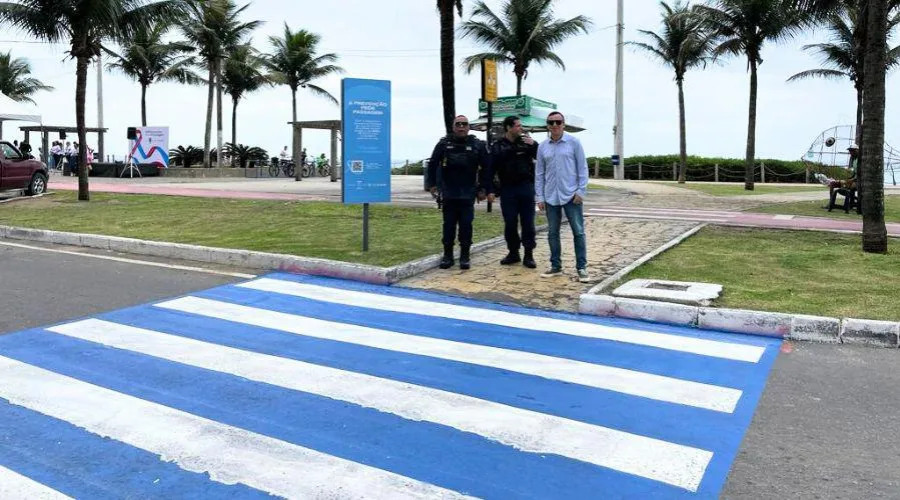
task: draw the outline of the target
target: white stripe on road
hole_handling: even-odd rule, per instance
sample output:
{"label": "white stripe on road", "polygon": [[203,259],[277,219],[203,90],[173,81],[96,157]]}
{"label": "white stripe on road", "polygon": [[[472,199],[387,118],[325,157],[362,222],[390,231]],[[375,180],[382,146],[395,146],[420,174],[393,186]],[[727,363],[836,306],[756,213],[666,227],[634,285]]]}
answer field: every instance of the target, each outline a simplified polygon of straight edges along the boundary
{"label": "white stripe on road", "polygon": [[589,208],[589,210],[617,211],[641,213],[660,214],[672,214],[702,216],[722,217],[724,218],[738,216],[740,212],[730,211],[715,211],[688,209],[666,208],[642,207],[626,207],[606,206],[602,205]]}
{"label": "white stripe on road", "polygon": [[428,421],[478,435],[527,452],[560,455],[695,491],[713,454],[707,451],[484,400],[465,395],[264,354],[255,353],[154,331],[93,319],[81,321],[53,327],[48,330],[80,339],[237,376],[294,390],[311,393],[394,414],[413,421]]}
{"label": "white stripe on road", "polygon": [[732,219],[726,218],[720,218],[708,217],[704,218],[694,217],[686,217],[675,215],[670,216],[660,215],[649,215],[626,212],[596,211],[592,210],[584,215],[593,216],[601,216],[625,218],[656,220],[666,220],[679,221],[696,222],[719,223],[727,222]]}
{"label": "white stripe on road", "polygon": [[40,251],[106,260],[124,263],[142,265],[195,272],[228,276],[249,279],[255,278],[257,276],[249,274],[216,270],[191,266],[177,265],[169,263],[148,261],[103,255],[63,250],[54,248],[27,245],[0,241],[0,245],[26,249]]}
{"label": "white stripe on road", "polygon": [[53,500],[71,500],[71,498],[29,478],[21,475],[9,469],[0,466],[0,498],[4,499]]}
{"label": "white stripe on road", "polygon": [[733,412],[742,394],[740,390],[678,379],[631,370],[554,357],[545,355],[407,334],[349,324],[323,320],[195,297],[187,297],[155,304],[159,307],[306,336],[355,344],[398,352],[432,357],[513,371],[657,400],[729,413]]}
{"label": "white stripe on road", "polygon": [[463,497],[454,492],[379,469],[329,455],[104,388],[0,356],[0,396],[15,404],[70,423],[99,436],[111,438],[159,455],[161,460],[173,462],[184,470],[209,475],[212,480],[226,484],[240,483],[279,496],[298,498],[344,497],[363,498],[408,498]]}
{"label": "white stripe on road", "polygon": [[766,349],[762,347],[638,330],[612,327],[590,323],[534,316],[481,308],[471,307],[333,288],[268,278],[261,278],[235,286],[313,299],[331,303],[427,316],[478,322],[521,329],[542,331],[635,344],[740,361],[757,363]]}
{"label": "white stripe on road", "polygon": [[775,220],[790,220],[794,219],[795,215],[782,215],[778,214],[780,215],[776,215],[772,218]]}

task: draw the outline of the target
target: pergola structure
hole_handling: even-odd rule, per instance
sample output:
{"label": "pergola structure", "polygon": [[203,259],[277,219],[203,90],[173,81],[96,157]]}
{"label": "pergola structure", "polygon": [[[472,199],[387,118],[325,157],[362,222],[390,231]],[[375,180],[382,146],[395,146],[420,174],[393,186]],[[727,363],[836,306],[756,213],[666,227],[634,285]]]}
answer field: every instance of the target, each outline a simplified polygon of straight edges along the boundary
{"label": "pergola structure", "polygon": [[[77,135],[77,127],[45,125],[38,125],[36,126],[23,126],[19,129],[25,133],[25,142],[30,142],[30,132],[37,132],[41,134],[41,143],[43,154],[41,160],[49,164],[49,133],[62,133]],[[89,133],[98,133],[98,140],[96,150],[101,161],[105,161],[104,148],[104,135],[108,130],[107,128],[87,127],[86,130]]]}
{"label": "pergola structure", "polygon": [[301,178],[302,164],[301,166],[302,136],[303,129],[331,130],[330,174],[331,182],[335,182],[340,178],[340,174],[337,163],[337,155],[338,157],[337,145],[338,133],[341,129],[342,124],[340,120],[321,120],[317,121],[306,121],[288,122],[293,128],[293,159],[295,167],[295,179],[299,181]]}

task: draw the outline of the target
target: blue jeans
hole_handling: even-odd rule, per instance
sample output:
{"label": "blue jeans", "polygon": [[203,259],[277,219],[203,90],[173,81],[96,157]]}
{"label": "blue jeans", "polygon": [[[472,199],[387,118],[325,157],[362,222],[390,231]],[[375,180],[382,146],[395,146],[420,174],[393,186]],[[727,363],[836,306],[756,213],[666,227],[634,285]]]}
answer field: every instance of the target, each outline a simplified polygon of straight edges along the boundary
{"label": "blue jeans", "polygon": [[583,205],[570,202],[561,206],[545,204],[546,213],[549,227],[548,241],[551,255],[550,259],[552,268],[561,270],[561,254],[560,231],[562,214],[564,210],[573,235],[576,260],[576,270],[586,269],[587,264],[583,214]]}

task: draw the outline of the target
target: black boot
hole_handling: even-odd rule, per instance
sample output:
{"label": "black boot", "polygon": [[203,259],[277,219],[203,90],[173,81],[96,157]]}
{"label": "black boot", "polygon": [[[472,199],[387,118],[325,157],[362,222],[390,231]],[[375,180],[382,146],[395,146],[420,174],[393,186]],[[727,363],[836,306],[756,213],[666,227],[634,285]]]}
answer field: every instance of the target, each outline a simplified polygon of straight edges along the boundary
{"label": "black boot", "polygon": [[523,264],[525,267],[533,269],[536,268],[536,263],[533,257],[533,249],[525,248],[524,255]]}
{"label": "black boot", "polygon": [[460,260],[460,269],[465,270],[470,269],[470,245],[461,245]]}
{"label": "black boot", "polygon": [[518,250],[510,250],[508,253],[500,262],[501,265],[509,265],[517,263],[521,261],[521,259]]}
{"label": "black boot", "polygon": [[444,245],[444,253],[439,265],[440,269],[448,269],[454,265],[453,245]]}

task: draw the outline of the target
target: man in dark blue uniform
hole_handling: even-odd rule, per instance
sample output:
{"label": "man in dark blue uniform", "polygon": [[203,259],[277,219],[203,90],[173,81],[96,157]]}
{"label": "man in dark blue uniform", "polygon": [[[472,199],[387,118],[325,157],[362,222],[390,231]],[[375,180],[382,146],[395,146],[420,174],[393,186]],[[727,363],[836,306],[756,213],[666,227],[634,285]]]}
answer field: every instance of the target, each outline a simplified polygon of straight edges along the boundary
{"label": "man in dark blue uniform", "polygon": [[466,116],[460,115],[454,119],[453,133],[441,139],[436,145],[429,161],[426,175],[425,188],[435,194],[439,189],[442,195],[443,231],[442,241],[444,248],[444,254],[439,266],[443,270],[452,267],[454,263],[453,251],[458,229],[458,239],[460,246],[460,269],[470,269],[470,249],[472,241],[475,198],[482,201],[486,196],[485,177],[489,168],[489,157],[484,142],[469,133],[469,122]]}
{"label": "man in dark blue uniform", "polygon": [[[501,192],[501,208],[505,223],[505,238],[509,252],[500,262],[503,266],[521,262],[528,268],[536,268],[536,263],[533,257],[533,250],[536,246],[534,172],[538,144],[523,132],[520,119],[515,116],[509,116],[502,121],[506,135],[492,145],[491,154],[492,171],[499,177]],[[519,255],[520,244],[524,249],[524,259]],[[489,191],[488,200],[492,202],[495,193]],[[521,221],[521,237],[518,229]],[[493,189],[492,182],[489,188]]]}

